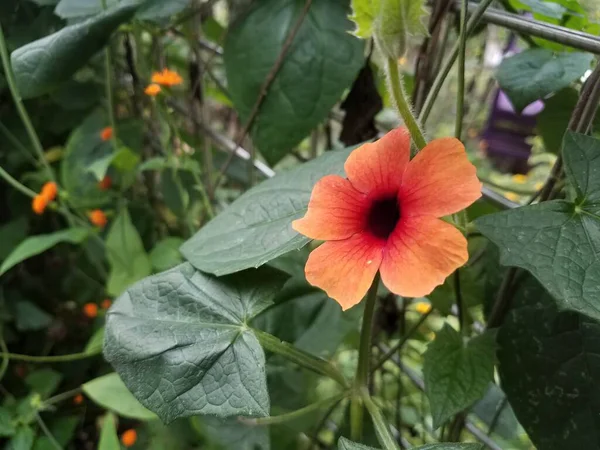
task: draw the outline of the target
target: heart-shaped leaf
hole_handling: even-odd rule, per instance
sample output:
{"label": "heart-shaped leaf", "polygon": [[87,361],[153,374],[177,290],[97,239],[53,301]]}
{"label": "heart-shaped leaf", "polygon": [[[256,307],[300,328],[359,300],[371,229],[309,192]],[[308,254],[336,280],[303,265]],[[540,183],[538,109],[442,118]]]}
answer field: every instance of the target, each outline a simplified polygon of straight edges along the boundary
{"label": "heart-shaped leaf", "polygon": [[[364,62],[363,42],[349,33],[353,25],[347,17],[349,13],[348,0],[314,0],[266,94],[252,128],[252,139],[267,161],[272,164],[280,160],[306,137],[314,128],[325,120],[331,109],[340,99],[343,93],[352,83]],[[285,41],[302,13],[302,9],[296,0],[264,0],[254,3],[254,7],[228,30],[224,48],[224,59],[229,91],[234,104],[243,122],[247,121],[259,96],[263,94],[261,88],[281,54]]]}
{"label": "heart-shaped leaf", "polygon": [[285,281],[285,276],[273,269],[263,268],[226,277],[215,278],[195,270],[188,262],[171,270],[146,279],[132,287],[117,300],[108,313],[105,336],[105,356],[137,399],[167,423],[179,418],[201,414],[228,417],[237,415],[264,416],[269,415],[269,399],[266,385],[264,353],[248,322],[268,306]]}

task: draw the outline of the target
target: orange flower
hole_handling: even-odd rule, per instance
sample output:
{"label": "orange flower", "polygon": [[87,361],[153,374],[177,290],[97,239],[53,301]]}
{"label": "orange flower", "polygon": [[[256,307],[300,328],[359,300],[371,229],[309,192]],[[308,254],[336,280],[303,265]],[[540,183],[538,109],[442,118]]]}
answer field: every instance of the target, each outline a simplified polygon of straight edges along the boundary
{"label": "orange flower", "polygon": [[106,310],[111,307],[112,301],[109,299],[104,299],[101,303],[101,307]]}
{"label": "orange flower", "polygon": [[81,394],[77,394],[73,399],[73,403],[76,405],[80,405],[83,403],[84,399],[83,395]]}
{"label": "orange flower", "polygon": [[152,74],[151,81],[152,83],[164,86],[173,86],[181,84],[183,81],[182,77],[176,72],[166,68],[159,72],[155,72]]}
{"label": "orange flower", "polygon": [[33,198],[32,203],[32,209],[36,215],[42,215],[44,212],[49,202],[47,198],[43,195],[42,194],[38,194]]}
{"label": "orange flower", "polygon": [[43,185],[41,192],[41,195],[46,198],[48,202],[54,201],[56,197],[58,192],[58,187],[56,183],[54,182],[48,182]]}
{"label": "orange flower", "polygon": [[94,303],[86,303],[83,307],[83,312],[86,317],[90,318],[94,318],[97,316],[98,312],[98,306]]}
{"label": "orange flower", "polygon": [[96,209],[97,210],[92,210],[88,215],[90,222],[94,225],[101,228],[105,227],[107,223],[107,218],[105,214],[102,210]]}
{"label": "orange flower", "polygon": [[144,91],[146,95],[151,96],[153,97],[158,95],[161,91],[161,87],[158,83],[153,83],[148,85]]}
{"label": "orange flower", "polygon": [[102,180],[100,181],[98,185],[99,189],[104,191],[110,189],[110,188],[112,185],[112,179],[108,176],[104,176]]}
{"label": "orange flower", "polygon": [[113,138],[113,128],[109,126],[110,127],[106,127],[101,131],[100,136],[102,140],[103,141],[107,141]]}
{"label": "orange flower", "polygon": [[327,241],[311,253],[305,269],[307,279],[311,284],[322,288],[346,310],[361,301],[379,271],[384,284],[393,293],[407,297],[420,297],[428,294],[457,268],[465,264],[468,258],[467,241],[455,227],[439,218],[459,211],[471,204],[481,196],[481,185],[476,176],[476,168],[468,161],[463,145],[455,138],[445,138],[432,141],[410,162],[410,135],[402,128],[390,132],[377,142],[365,144],[351,153],[345,164],[347,179],[336,175],[328,175],[317,182],[313,190],[306,215],[292,224],[295,230],[309,238]]}
{"label": "orange flower", "polygon": [[132,429],[127,429],[121,436],[121,440],[122,444],[126,447],[131,447],[136,443],[137,439],[137,434],[136,430]]}

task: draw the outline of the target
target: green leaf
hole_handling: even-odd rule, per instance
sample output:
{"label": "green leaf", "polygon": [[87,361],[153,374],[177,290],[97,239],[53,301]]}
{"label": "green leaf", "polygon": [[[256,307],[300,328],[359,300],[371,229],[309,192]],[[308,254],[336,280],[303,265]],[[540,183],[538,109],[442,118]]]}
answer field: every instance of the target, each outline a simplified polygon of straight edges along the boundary
{"label": "green leaf", "polygon": [[168,237],[156,243],[150,254],[150,258],[153,268],[157,271],[165,271],[183,262],[183,258],[178,248],[184,243],[183,239],[176,237]]}
{"label": "green leaf", "polygon": [[403,57],[406,53],[409,39],[428,35],[428,30],[424,20],[427,14],[424,0],[379,0],[380,4],[380,10],[377,15],[375,22],[374,35],[379,49],[383,56],[396,59]]}
{"label": "green leaf", "polygon": [[172,16],[181,12],[190,5],[191,0],[146,0],[140,8],[135,17],[144,20],[159,21],[164,21]]}
{"label": "green leaf", "polygon": [[[314,128],[325,120],[331,109],[340,99],[345,89],[350,86],[364,62],[363,42],[348,32],[351,28],[351,23],[348,19],[348,0],[314,0],[290,48],[280,69],[275,76],[252,127],[252,140],[270,164],[275,164],[304,139]],[[224,47],[224,60],[229,90],[234,104],[243,122],[248,120],[263,84],[280,54],[287,36],[301,14],[303,5],[295,0],[266,0],[256,3],[249,13],[236,22],[228,31]]]}
{"label": "green leaf", "polygon": [[412,450],[485,450],[486,446],[482,444],[474,443],[439,443],[437,444],[432,444],[416,447]]}
{"label": "green leaf", "polygon": [[216,418],[206,417],[192,417],[193,426],[199,430],[202,434],[207,436],[210,441],[218,446],[217,448],[225,450],[270,450],[271,447],[268,427],[264,427],[247,425],[235,419],[231,419],[221,420]]}
{"label": "green leaf", "polygon": [[[64,19],[68,19],[91,16],[101,13],[103,10],[103,2],[95,0],[60,0],[55,8],[54,13],[58,16]],[[107,8],[112,8],[118,4],[118,0],[105,0]]]}
{"label": "green leaf", "polygon": [[[79,417],[64,417],[53,420],[49,425],[49,429],[55,441],[60,445],[65,448],[74,435],[76,429],[80,422]],[[33,450],[56,450],[56,445],[46,436],[41,436],[34,442]]]}
{"label": "green leaf", "polygon": [[89,398],[102,407],[114,412],[121,416],[133,419],[144,420],[144,421],[157,419],[156,415],[144,407],[130,392],[122,381],[117,373],[111,373],[94,379],[82,385],[82,389]]}
{"label": "green leaf", "polygon": [[371,37],[373,33],[374,22],[379,12],[380,0],[351,0],[352,14],[349,18],[355,23],[356,28],[353,32],[354,35],[360,38],[366,39]]}
{"label": "green leaf", "polygon": [[489,334],[480,335],[465,341],[462,335],[447,324],[436,334],[435,340],[429,345],[424,357],[423,370],[426,393],[430,402],[434,429],[440,427],[444,422],[482,397],[493,378],[495,349],[493,337]]}
{"label": "green leaf", "polygon": [[20,426],[8,444],[6,450],[31,450],[35,438],[35,434],[32,428],[25,426]]}
{"label": "green leaf", "polygon": [[89,340],[84,350],[84,353],[95,354],[101,351],[103,346],[104,334],[105,329],[102,327],[95,332]]}
{"label": "green leaf", "polygon": [[128,210],[124,208],[112,224],[106,239],[106,246],[107,250],[106,255],[111,268],[107,284],[107,292],[112,296],[120,295],[125,289],[134,283],[151,274],[152,270],[150,260],[145,250],[141,239],[137,230],[132,223]]}
{"label": "green leaf", "polygon": [[40,395],[41,398],[46,398],[56,391],[63,378],[62,374],[51,369],[40,369],[29,374],[25,380],[25,382],[29,387],[33,391]]}
{"label": "green leaf", "polygon": [[338,450],[377,450],[377,449],[353,442],[341,436],[338,442]]}
{"label": "green leaf", "polygon": [[537,48],[527,50],[504,60],[500,66],[496,75],[501,88],[506,92],[516,110],[520,112],[529,104],[550,94],[566,87],[583,75],[590,67],[593,55],[586,53],[567,52],[555,53],[550,50]]}
{"label": "green leaf", "polygon": [[132,287],[117,300],[107,315],[105,346],[105,357],[112,364],[126,385],[143,405],[154,412],[166,423],[178,418],[201,414],[218,416],[223,418],[236,415],[265,416],[269,414],[269,397],[266,389],[264,353],[252,331],[246,324],[269,305],[283,284],[285,277],[272,269],[264,268],[217,279],[195,270],[188,262],[171,270],[146,279]]}
{"label": "green leaf", "polygon": [[11,415],[6,408],[0,406],[0,437],[8,437],[12,436],[16,433],[16,429]]}
{"label": "green leaf", "polygon": [[50,234],[31,236],[18,245],[3,262],[0,268],[0,275],[4,274],[8,270],[23,261],[31,257],[39,254],[62,242],[66,242],[74,244],[78,244],[84,241],[88,235],[88,230],[85,228],[77,227],[55,232]]}
{"label": "green leaf", "polygon": [[44,329],[52,323],[52,316],[31,302],[26,300],[17,301],[14,306],[14,311],[16,327],[19,331],[32,331]]}
{"label": "green leaf", "polygon": [[80,126],[73,131],[67,141],[64,158],[61,165],[61,185],[69,194],[69,202],[76,208],[94,208],[102,206],[110,202],[111,198],[109,192],[101,191],[98,186],[98,180],[88,169],[103,160],[110,159],[113,151],[111,141],[103,142],[100,136],[102,129],[108,125],[108,120],[101,110],[96,110],[87,117]]}
{"label": "green leaf", "polygon": [[98,447],[98,450],[120,450],[121,448],[117,432],[115,423],[116,419],[112,413],[109,413],[104,416]]}
{"label": "green leaf", "polygon": [[586,315],[570,311],[561,312],[557,309],[556,302],[532,276],[520,282],[518,292],[513,299],[513,305],[498,333],[498,346],[499,372],[504,389],[517,417],[537,448],[546,450],[589,449],[600,447],[600,435],[598,431],[598,419],[600,415],[600,387],[597,382],[600,376],[600,323]]}
{"label": "green leaf", "polygon": [[129,4],[110,10],[83,22],[68,26],[53,34],[19,48],[11,54],[11,62],[19,92],[25,98],[40,96],[48,92],[62,82],[67,80],[91,58],[105,46],[113,32],[123,23],[132,18],[137,6]]}
{"label": "green leaf", "polygon": [[205,226],[181,247],[181,251],[185,258],[200,270],[218,275],[229,274],[249,268],[256,267],[290,251],[298,249],[307,244],[310,240],[291,229],[291,222],[305,215],[313,185],[325,175],[334,173],[344,175],[343,165],[351,150],[328,152],[316,159],[266,181],[249,190]]}
{"label": "green leaf", "polygon": [[4,261],[9,255],[27,236],[28,223],[24,215],[19,218],[0,226],[0,235],[2,238],[0,241],[0,261]]}
{"label": "green leaf", "polygon": [[565,167],[568,180],[577,194],[574,202],[563,200],[550,201],[513,210],[484,216],[475,221],[480,231],[500,248],[500,264],[520,267],[531,272],[555,298],[560,309],[568,309],[584,313],[594,318],[600,318],[600,305],[598,301],[600,271],[600,178],[595,175],[600,169],[600,140],[569,132],[565,136],[563,151]]}
{"label": "green leaf", "polygon": [[527,10],[544,16],[556,19],[561,19],[567,10],[566,8],[558,4],[558,2],[552,2],[540,0],[510,0],[510,2],[515,8]]}

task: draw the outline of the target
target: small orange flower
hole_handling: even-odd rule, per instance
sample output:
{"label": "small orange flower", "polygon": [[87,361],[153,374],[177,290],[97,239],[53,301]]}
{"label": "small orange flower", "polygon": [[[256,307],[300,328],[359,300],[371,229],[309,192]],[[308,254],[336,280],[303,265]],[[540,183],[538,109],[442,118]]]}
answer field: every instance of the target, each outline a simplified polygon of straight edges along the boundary
{"label": "small orange flower", "polygon": [[377,142],[363,145],[351,153],[345,164],[346,179],[336,175],[325,176],[317,182],[313,190],[306,215],[292,224],[293,229],[310,238],[327,241],[311,253],[305,268],[306,278],[310,283],[323,289],[345,309],[352,307],[364,297],[379,270],[384,285],[393,293],[407,297],[421,297],[428,294],[457,268],[465,264],[468,258],[467,241],[455,227],[439,218],[462,210],[480,198],[482,186],[476,176],[476,169],[468,160],[464,147],[459,140],[452,138],[437,139],[430,143],[410,161],[410,137],[405,128],[392,130]]}
{"label": "small orange flower", "polygon": [[110,127],[106,127],[101,131],[100,136],[102,140],[103,141],[107,141],[113,138],[113,128],[109,126]]}
{"label": "small orange flower", "polygon": [[155,72],[152,74],[151,81],[152,83],[164,86],[173,86],[181,84],[183,81],[182,77],[176,72],[166,68],[159,72]]}
{"label": "small orange flower", "polygon": [[160,85],[156,83],[153,83],[148,85],[144,91],[146,95],[151,96],[153,97],[158,95],[161,91],[162,90]]}
{"label": "small orange flower", "polygon": [[98,306],[94,303],[86,303],[83,307],[83,312],[85,316],[89,318],[93,318],[97,317],[98,311]]}
{"label": "small orange flower", "polygon": [[104,228],[106,226],[107,222],[107,218],[105,214],[102,210],[97,209],[91,211],[88,216],[91,223],[96,226],[100,228]]}
{"label": "small orange flower", "polygon": [[77,394],[73,399],[73,403],[76,405],[80,405],[83,403],[84,399],[83,395],[81,394]]}
{"label": "small orange flower", "polygon": [[426,314],[430,312],[432,308],[432,305],[426,302],[419,302],[415,304],[415,309],[418,313],[422,314]]}
{"label": "small orange flower", "polygon": [[133,446],[136,443],[137,439],[137,433],[135,429],[127,429],[121,436],[121,442],[124,446],[128,448]]}
{"label": "small orange flower", "polygon": [[112,303],[113,302],[109,299],[104,299],[101,303],[101,307],[106,310],[109,309]]}
{"label": "small orange flower", "polygon": [[47,198],[41,194],[38,194],[33,198],[32,203],[32,209],[36,215],[42,215],[44,212],[48,204],[49,203]]}
{"label": "small orange flower", "polygon": [[56,183],[54,182],[48,182],[43,185],[41,192],[41,195],[46,198],[48,202],[54,201],[57,195],[58,191],[58,187]]}
{"label": "small orange flower", "polygon": [[104,176],[102,180],[100,181],[98,185],[99,189],[105,191],[109,189],[112,185],[112,179],[108,176]]}

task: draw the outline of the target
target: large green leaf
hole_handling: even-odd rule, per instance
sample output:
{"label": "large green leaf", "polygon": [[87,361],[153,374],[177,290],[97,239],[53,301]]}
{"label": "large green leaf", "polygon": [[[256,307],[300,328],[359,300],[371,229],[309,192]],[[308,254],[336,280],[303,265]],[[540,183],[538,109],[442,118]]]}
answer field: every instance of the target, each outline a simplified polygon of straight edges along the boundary
{"label": "large green leaf", "polygon": [[39,254],[62,242],[66,242],[74,244],[78,244],[82,242],[87,238],[89,233],[86,228],[76,227],[56,232],[49,234],[32,236],[26,239],[17,246],[3,262],[0,268],[0,276],[17,264],[31,257]]}
{"label": "large green leaf", "polygon": [[[485,446],[482,444],[475,444],[467,443],[469,444],[457,443],[441,443],[437,444],[431,444],[412,448],[415,450],[484,450]],[[377,449],[353,442],[343,437],[342,436],[338,442],[338,450],[377,450]]]}
{"label": "large green leaf", "polygon": [[436,335],[435,339],[429,346],[424,356],[423,370],[425,382],[426,393],[430,402],[433,421],[433,426],[437,428],[454,415],[466,408],[483,396],[489,384],[493,379],[495,346],[493,337],[489,334],[480,335],[465,341],[462,335],[447,324]]}
{"label": "large green leaf", "polygon": [[[348,32],[353,27],[347,17],[349,12],[348,0],[314,0],[260,108],[252,129],[252,140],[270,164],[276,163],[305,138],[319,124],[325,120],[330,110],[340,98],[345,89],[350,86],[364,62],[362,42]],[[304,5],[296,0],[266,0],[256,3],[255,7],[231,27],[226,36],[224,59],[229,91],[235,106],[243,122],[247,120],[259,95],[263,84],[280,54],[285,40],[301,14]]]}
{"label": "large green leaf", "polygon": [[116,413],[121,416],[141,420],[152,420],[158,417],[139,403],[139,402],[126,387],[117,373],[111,373],[91,380],[82,385],[82,389],[88,397],[101,406]]}
{"label": "large green leaf", "polygon": [[117,433],[116,424],[115,425],[116,417],[111,413],[107,413],[104,417],[98,446],[98,450],[120,450],[121,448]]}
{"label": "large green leaf", "polygon": [[600,178],[596,175],[600,170],[600,140],[569,132],[565,136],[563,151],[566,172],[569,181],[576,193],[574,201],[557,200],[519,208],[514,210],[483,216],[475,221],[480,231],[500,248],[500,260],[503,265],[518,266],[531,272],[556,299],[559,308],[578,311],[595,318],[600,318],[600,304],[598,300],[600,291]]}
{"label": "large green leaf", "polygon": [[146,279],[132,287],[117,300],[108,313],[105,342],[105,356],[118,372],[125,384],[142,404],[154,412],[166,423],[177,418],[201,414],[227,417],[236,415],[265,416],[269,414],[269,397],[266,389],[264,353],[256,337],[246,324],[256,315],[266,308],[283,284],[285,277],[274,269],[264,268],[217,279],[195,270],[188,262],[171,270]]}
{"label": "large green leaf", "polygon": [[128,287],[134,283],[151,274],[152,270],[150,259],[144,248],[141,238],[137,230],[131,220],[128,210],[124,208],[112,224],[106,239],[106,256],[110,265],[110,272],[107,284],[107,291],[110,295],[115,296],[119,295]]}
{"label": "large green leaf", "polygon": [[[126,3],[136,3],[140,4],[139,10],[136,14],[136,18],[147,20],[162,20],[167,19],[171,16],[180,12],[190,5],[191,0],[141,0],[139,1],[131,0]],[[55,13],[59,16],[66,19],[92,16],[101,13],[104,8],[101,0],[61,0],[55,8]],[[111,8],[118,4],[117,0],[106,0],[106,6]]]}
{"label": "large green leaf", "polygon": [[555,301],[532,276],[521,282],[512,307],[498,333],[498,345],[499,371],[503,387],[516,415],[537,448],[541,450],[594,449],[600,448],[600,360],[600,323],[586,315],[571,311],[559,312]]}
{"label": "large green leaf", "polygon": [[23,46],[14,51],[11,56],[11,61],[18,89],[24,98],[35,97],[46,93],[64,81],[68,79],[92,57],[105,46],[113,32],[123,23],[132,18],[138,6],[129,4],[108,11],[83,22],[68,26],[51,35]]}
{"label": "large green leaf", "polygon": [[555,53],[550,50],[537,48],[527,50],[504,60],[500,66],[496,75],[498,81],[501,87],[507,94],[517,111],[521,111],[528,105],[534,101],[542,98],[567,86],[580,77],[589,69],[593,56],[587,53]]}
{"label": "large green leaf", "polygon": [[56,6],[54,11],[56,15],[64,19],[70,19],[95,15],[100,13],[104,10],[104,1],[107,8],[112,8],[118,4],[118,0],[104,0],[100,1],[94,0],[60,0]]}
{"label": "large green leaf", "polygon": [[88,169],[98,162],[110,156],[113,152],[111,141],[104,142],[101,138],[101,132],[109,123],[102,111],[96,110],[85,119],[81,125],[72,132],[67,141],[63,160],[61,166],[61,185],[69,194],[69,202],[76,208],[94,208],[107,204],[110,200],[110,193],[99,189],[97,179]]}
{"label": "large green leaf", "polygon": [[291,222],[305,215],[313,185],[324,175],[334,173],[343,175],[343,165],[349,154],[349,150],[329,152],[314,160],[287,172],[278,175],[249,190],[204,227],[182,246],[181,250],[185,258],[200,270],[218,275],[228,274],[249,268],[257,267],[287,252],[298,249],[307,244],[310,240],[291,229]]}

